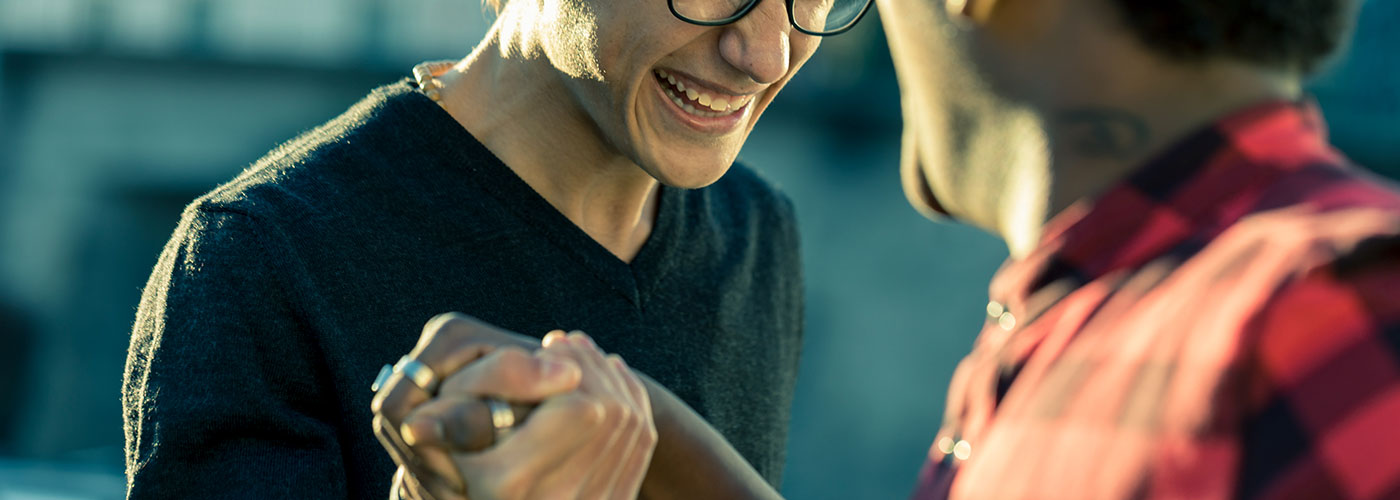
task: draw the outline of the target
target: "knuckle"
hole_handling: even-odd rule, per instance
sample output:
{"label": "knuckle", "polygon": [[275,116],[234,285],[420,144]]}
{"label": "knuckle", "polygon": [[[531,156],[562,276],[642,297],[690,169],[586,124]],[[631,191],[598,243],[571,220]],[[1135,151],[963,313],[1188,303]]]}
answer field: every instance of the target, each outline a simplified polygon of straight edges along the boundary
{"label": "knuckle", "polygon": [[374,398],[371,405],[374,413],[387,418],[393,418],[399,416],[404,405],[405,391],[401,389],[401,384],[393,383]]}
{"label": "knuckle", "polygon": [[630,428],[634,428],[640,426],[642,420],[639,413],[630,405],[618,402],[616,408],[617,417],[620,425]]}
{"label": "knuckle", "polygon": [[577,422],[579,425],[589,427],[596,427],[602,424],[606,416],[606,411],[598,401],[584,398],[572,398],[564,409],[569,415],[572,421]]}
{"label": "knuckle", "polygon": [[511,369],[516,369],[529,366],[532,361],[532,356],[522,349],[515,347],[501,347],[494,352],[497,357],[497,361],[502,368]]}
{"label": "knuckle", "polygon": [[448,312],[436,316],[429,320],[425,325],[423,334],[425,339],[440,337],[451,339],[456,338],[467,337],[475,330],[476,320],[460,312]]}
{"label": "knuckle", "polygon": [[495,363],[492,368],[490,376],[499,380],[506,388],[515,389],[528,387],[532,380],[531,375],[536,372],[533,365],[534,361],[531,356],[522,349],[511,347],[498,349],[495,353]]}
{"label": "knuckle", "polygon": [[655,445],[658,441],[659,437],[659,433],[654,422],[649,419],[645,424],[642,433],[640,437],[646,442],[647,446]]}
{"label": "knuckle", "polygon": [[627,425],[630,411],[625,405],[616,400],[607,399],[600,402],[600,406],[604,414],[603,417],[605,423],[613,425]]}

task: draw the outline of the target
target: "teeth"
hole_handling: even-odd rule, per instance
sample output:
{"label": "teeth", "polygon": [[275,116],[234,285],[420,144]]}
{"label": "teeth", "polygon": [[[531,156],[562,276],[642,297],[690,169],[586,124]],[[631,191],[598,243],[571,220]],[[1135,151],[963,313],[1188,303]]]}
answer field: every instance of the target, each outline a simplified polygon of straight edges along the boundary
{"label": "teeth", "polygon": [[[680,108],[686,112],[701,117],[715,117],[727,115],[744,106],[747,102],[737,98],[732,103],[727,98],[711,96],[693,89],[686,89],[683,82],[679,81],[673,76],[659,69],[654,72],[676,88],[663,88],[666,96]],[[697,103],[702,107],[696,108],[691,102]],[[681,92],[683,96],[677,95],[676,90]]]}

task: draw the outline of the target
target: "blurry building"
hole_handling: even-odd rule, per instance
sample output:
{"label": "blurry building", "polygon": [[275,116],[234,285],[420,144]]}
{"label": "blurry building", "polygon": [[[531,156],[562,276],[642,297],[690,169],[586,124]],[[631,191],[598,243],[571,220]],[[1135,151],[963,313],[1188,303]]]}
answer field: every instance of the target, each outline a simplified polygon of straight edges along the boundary
{"label": "blurry building", "polygon": [[[23,410],[17,419],[24,432],[0,432],[12,438],[0,448],[37,458],[78,458],[121,463],[119,389],[129,330],[141,288],[182,207],[282,141],[339,113],[371,88],[401,77],[419,59],[460,57],[488,26],[478,4],[440,0],[207,0],[0,0],[0,237],[0,293],[21,298],[15,306],[33,319],[25,404],[5,405]],[[5,386],[0,378],[0,395],[16,389]]]}

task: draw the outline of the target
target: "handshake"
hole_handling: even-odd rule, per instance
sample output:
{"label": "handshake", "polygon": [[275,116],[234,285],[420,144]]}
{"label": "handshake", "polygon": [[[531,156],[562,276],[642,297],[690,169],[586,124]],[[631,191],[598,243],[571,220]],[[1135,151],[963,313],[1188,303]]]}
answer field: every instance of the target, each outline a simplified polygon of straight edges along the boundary
{"label": "handshake", "polygon": [[605,355],[585,333],[554,331],[544,337],[542,344],[531,338],[508,333],[461,314],[451,313],[435,317],[426,324],[418,344],[395,367],[385,366],[374,384],[374,432],[398,466],[390,498],[451,500],[468,498],[474,500],[545,498],[636,499],[658,441],[648,389],[618,355]]}

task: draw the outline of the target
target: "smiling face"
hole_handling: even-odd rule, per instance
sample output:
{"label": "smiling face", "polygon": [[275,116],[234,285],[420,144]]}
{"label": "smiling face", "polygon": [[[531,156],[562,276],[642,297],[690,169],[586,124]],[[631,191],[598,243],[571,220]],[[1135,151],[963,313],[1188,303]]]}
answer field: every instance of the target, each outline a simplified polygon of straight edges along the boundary
{"label": "smiling face", "polygon": [[711,184],[727,171],[763,111],[779,91],[815,51],[820,39],[792,30],[781,0],[764,0],[737,23],[716,27],[695,26],[675,18],[662,0],[545,0],[540,27],[544,52],[560,74],[569,99],[578,105],[609,149],[631,160],[653,178],[671,186],[695,188]]}

